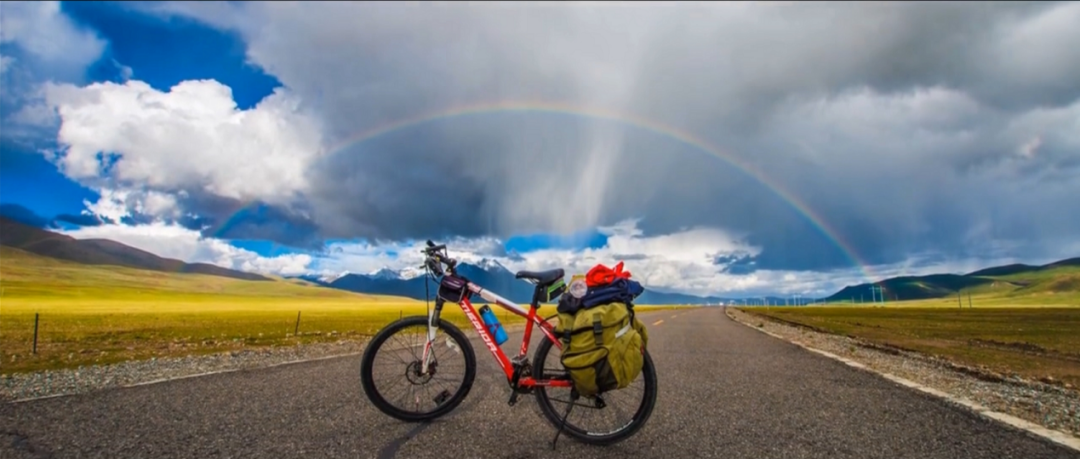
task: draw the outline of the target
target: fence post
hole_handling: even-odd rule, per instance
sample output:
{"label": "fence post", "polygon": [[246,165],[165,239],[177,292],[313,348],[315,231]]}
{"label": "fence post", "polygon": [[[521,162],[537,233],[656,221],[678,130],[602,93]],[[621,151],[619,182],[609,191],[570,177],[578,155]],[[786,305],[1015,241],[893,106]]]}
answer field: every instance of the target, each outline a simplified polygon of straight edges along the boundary
{"label": "fence post", "polygon": [[36,355],[36,351],[38,338],[39,314],[40,313],[35,313],[34,329],[33,344],[33,349],[32,353]]}
{"label": "fence post", "polygon": [[299,327],[301,311],[298,311],[298,313],[296,323],[294,330],[294,337],[297,336],[298,332],[298,327]]}

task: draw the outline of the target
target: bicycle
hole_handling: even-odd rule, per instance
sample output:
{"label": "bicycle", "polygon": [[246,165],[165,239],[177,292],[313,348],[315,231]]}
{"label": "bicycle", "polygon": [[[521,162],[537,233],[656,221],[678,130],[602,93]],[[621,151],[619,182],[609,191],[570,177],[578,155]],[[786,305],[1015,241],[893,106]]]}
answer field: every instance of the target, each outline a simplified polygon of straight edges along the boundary
{"label": "bicycle", "polygon": [[[366,395],[379,410],[392,417],[407,422],[429,421],[448,414],[461,404],[470,391],[476,375],[476,358],[472,345],[460,329],[440,316],[445,302],[457,303],[505,374],[511,393],[508,404],[514,407],[520,395],[533,394],[545,418],[559,428],[552,443],[553,448],[563,430],[573,438],[586,444],[609,445],[625,440],[639,431],[651,415],[657,396],[655,367],[648,351],[644,351],[644,367],[634,384],[643,383],[642,397],[631,419],[608,431],[587,429],[567,420],[573,407],[593,408],[601,411],[610,406],[615,397],[630,393],[626,388],[586,397],[577,394],[569,375],[556,357],[551,369],[545,367],[545,361],[553,348],[562,349],[563,343],[555,336],[553,324],[538,314],[541,299],[547,297],[547,289],[565,277],[563,268],[538,272],[518,271],[514,277],[535,284],[533,298],[527,311],[517,304],[466,279],[457,272],[458,261],[446,255],[446,245],[435,245],[430,239],[424,252],[426,274],[439,277],[439,291],[435,298],[435,307],[425,316],[404,317],[389,324],[374,336],[365,350],[361,363],[361,383]],[[509,359],[479,316],[469,299],[475,294],[527,320],[519,354]],[[375,359],[386,344],[411,336],[420,342],[403,347],[411,356],[397,356],[396,374],[403,373],[408,383],[402,397],[408,396],[406,403],[416,405],[416,411],[393,406],[387,398],[392,392],[382,392],[376,386]],[[433,393],[427,389],[428,383],[445,380],[446,362],[437,354],[440,349],[464,359],[463,380],[454,392],[444,388]],[[536,361],[530,365],[528,355],[529,345],[534,325],[543,335],[534,355]],[[569,400],[554,398],[548,391],[559,389],[569,391]],[[445,349],[437,342],[436,333],[441,330],[447,335]],[[432,401],[434,406],[428,411],[419,411],[419,404]],[[567,404],[561,417],[554,405],[556,401]],[[413,392],[418,386],[425,389],[426,401]],[[415,334],[404,333],[409,326],[420,328]]]}

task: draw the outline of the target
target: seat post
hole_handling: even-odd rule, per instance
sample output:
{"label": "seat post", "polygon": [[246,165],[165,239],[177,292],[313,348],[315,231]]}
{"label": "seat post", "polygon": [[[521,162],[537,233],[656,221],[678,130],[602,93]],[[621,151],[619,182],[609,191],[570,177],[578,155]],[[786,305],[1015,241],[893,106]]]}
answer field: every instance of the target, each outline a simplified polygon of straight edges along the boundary
{"label": "seat post", "polygon": [[541,284],[537,284],[534,289],[534,292],[531,304],[530,305],[532,308],[537,309],[540,307],[539,303],[539,299],[541,296],[541,292],[545,292],[547,287]]}

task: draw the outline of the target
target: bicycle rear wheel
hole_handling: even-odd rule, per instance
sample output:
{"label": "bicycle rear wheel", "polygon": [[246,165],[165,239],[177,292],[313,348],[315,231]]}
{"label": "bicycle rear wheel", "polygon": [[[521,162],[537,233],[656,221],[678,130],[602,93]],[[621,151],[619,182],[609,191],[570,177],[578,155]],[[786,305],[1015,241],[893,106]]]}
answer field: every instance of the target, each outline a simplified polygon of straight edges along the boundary
{"label": "bicycle rear wheel", "polygon": [[366,348],[361,361],[361,384],[366,395],[379,410],[397,419],[409,422],[428,421],[449,413],[461,403],[470,390],[475,377],[476,366],[473,348],[460,329],[442,319],[438,321],[435,340],[431,344],[432,359],[427,374],[421,374],[421,361],[427,337],[427,316],[413,316],[394,322],[376,334]]}
{"label": "bicycle rear wheel", "polygon": [[[566,418],[564,433],[583,443],[598,445],[610,445],[627,439],[639,431],[650,417],[656,402],[657,392],[657,376],[650,356],[646,350],[642,371],[638,378],[628,387],[590,397],[581,397],[574,401],[574,407]],[[543,415],[558,428],[563,427],[563,418],[571,398],[571,389],[560,387],[536,387],[534,392]],[[546,337],[541,340],[536,352],[533,373],[537,379],[569,379],[569,374],[561,363],[559,349]]]}

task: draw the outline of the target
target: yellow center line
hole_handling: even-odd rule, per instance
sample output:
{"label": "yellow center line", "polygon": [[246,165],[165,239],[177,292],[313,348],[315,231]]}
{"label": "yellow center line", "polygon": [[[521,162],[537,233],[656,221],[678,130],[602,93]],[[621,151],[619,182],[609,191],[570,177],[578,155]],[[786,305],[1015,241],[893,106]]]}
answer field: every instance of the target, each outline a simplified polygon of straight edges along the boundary
{"label": "yellow center line", "polygon": [[659,324],[663,323],[663,319],[662,319],[658,321],[653,324],[655,326],[659,325]]}

